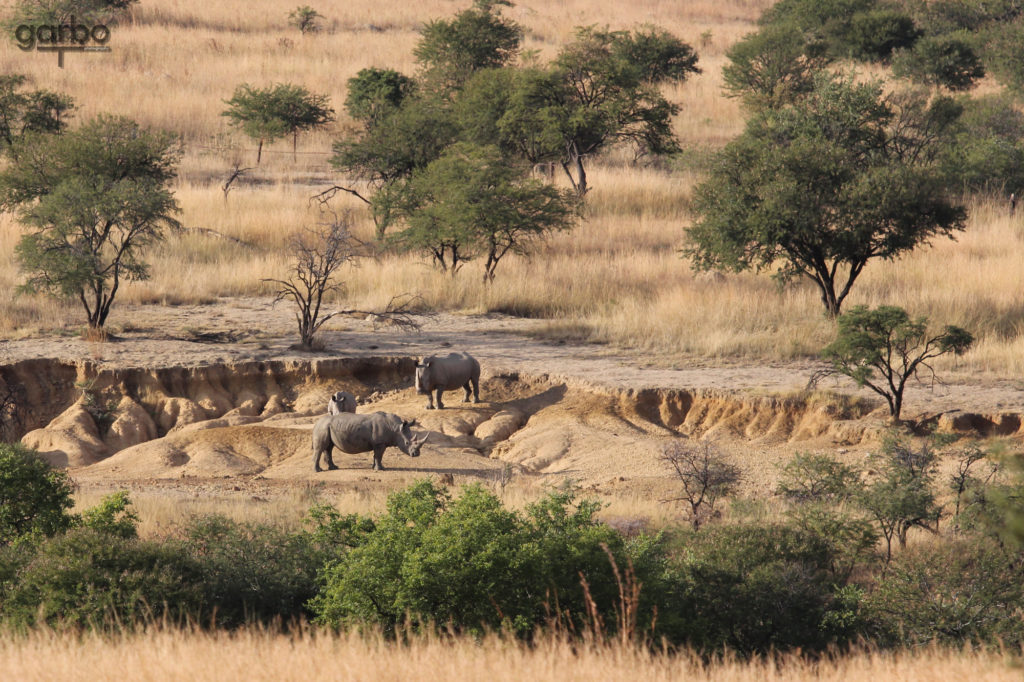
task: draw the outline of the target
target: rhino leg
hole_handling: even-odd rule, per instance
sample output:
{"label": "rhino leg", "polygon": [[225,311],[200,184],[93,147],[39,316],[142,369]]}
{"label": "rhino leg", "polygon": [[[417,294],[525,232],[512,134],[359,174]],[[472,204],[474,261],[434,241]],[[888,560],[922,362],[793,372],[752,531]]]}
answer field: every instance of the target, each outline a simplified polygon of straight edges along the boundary
{"label": "rhino leg", "polygon": [[442,401],[442,397],[443,389],[439,388],[436,391],[436,399],[437,409],[445,409]]}
{"label": "rhino leg", "polygon": [[432,390],[427,392],[428,400],[428,404],[425,408],[429,410],[435,409],[434,402],[433,394]]}
{"label": "rhino leg", "polygon": [[382,458],[383,453],[386,447],[381,447],[379,446],[374,448],[373,455],[373,462],[372,469],[376,471],[383,471]]}
{"label": "rhino leg", "polygon": [[471,385],[469,380],[464,384],[463,388],[465,392],[465,396],[464,397],[463,402],[466,403],[470,402],[471,389],[470,387]]}
{"label": "rhino leg", "polygon": [[325,459],[327,466],[327,470],[335,470],[339,468],[333,461],[333,443],[324,449]]}
{"label": "rhino leg", "polygon": [[479,394],[479,379],[474,377],[471,381],[473,389],[474,398],[473,403],[480,403]]}

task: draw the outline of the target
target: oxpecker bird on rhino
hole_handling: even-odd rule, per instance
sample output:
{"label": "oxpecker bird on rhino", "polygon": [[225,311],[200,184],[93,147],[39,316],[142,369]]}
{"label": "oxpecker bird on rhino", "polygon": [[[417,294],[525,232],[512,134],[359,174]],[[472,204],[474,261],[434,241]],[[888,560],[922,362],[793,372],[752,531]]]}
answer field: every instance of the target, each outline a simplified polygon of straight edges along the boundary
{"label": "oxpecker bird on rhino", "polygon": [[473,403],[479,403],[480,363],[467,353],[453,352],[446,356],[432,356],[424,358],[416,367],[415,384],[417,393],[428,395],[427,409],[434,409],[434,397],[432,392],[436,392],[437,409],[443,409],[442,393],[447,390],[452,390],[462,387],[465,391],[464,402],[469,402],[472,387]]}

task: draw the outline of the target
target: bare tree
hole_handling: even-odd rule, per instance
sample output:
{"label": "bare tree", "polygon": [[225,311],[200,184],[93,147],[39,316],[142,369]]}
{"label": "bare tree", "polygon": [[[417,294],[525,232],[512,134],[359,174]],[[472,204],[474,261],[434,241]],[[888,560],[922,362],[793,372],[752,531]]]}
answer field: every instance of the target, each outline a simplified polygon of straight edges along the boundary
{"label": "bare tree", "polygon": [[295,256],[293,275],[289,280],[269,279],[261,280],[278,285],[275,301],[290,300],[297,306],[296,317],[302,348],[311,349],[316,348],[315,335],[327,321],[336,316],[359,314],[373,316],[374,324],[388,323],[403,329],[419,329],[414,310],[419,297],[405,295],[393,297],[384,311],[365,311],[349,309],[324,312],[324,299],[328,294],[342,291],[345,284],[334,279],[337,270],[346,263],[354,263],[363,255],[365,245],[351,234],[347,217],[333,215],[331,219],[293,235],[289,247]]}
{"label": "bare tree", "polygon": [[19,384],[0,383],[0,442],[14,442],[22,435],[24,428],[26,393],[24,387]]}
{"label": "bare tree", "polygon": [[706,440],[695,442],[677,440],[665,446],[659,459],[670,464],[683,487],[683,493],[680,497],[670,498],[662,501],[684,501],[689,504],[691,521],[694,529],[698,529],[704,521],[711,517],[718,499],[731,493],[741,479],[741,472],[737,467],[729,463],[714,443]]}

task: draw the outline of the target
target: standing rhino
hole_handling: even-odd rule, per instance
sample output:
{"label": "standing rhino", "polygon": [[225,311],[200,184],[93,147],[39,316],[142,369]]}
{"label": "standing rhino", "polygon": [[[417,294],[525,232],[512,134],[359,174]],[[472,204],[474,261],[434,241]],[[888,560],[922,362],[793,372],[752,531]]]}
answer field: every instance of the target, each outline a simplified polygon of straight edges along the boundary
{"label": "standing rhino", "polygon": [[352,394],[344,391],[338,391],[331,396],[328,401],[327,410],[328,415],[333,415],[343,413],[356,413],[356,399]]}
{"label": "standing rhino", "polygon": [[464,402],[469,402],[471,383],[475,403],[479,403],[479,389],[480,367],[479,362],[467,353],[454,352],[446,356],[429,356],[416,366],[415,385],[417,393],[428,395],[428,409],[435,409],[432,391],[436,391],[437,409],[443,409],[442,396],[443,391],[464,388],[465,392]]}
{"label": "standing rhino", "polygon": [[314,426],[312,436],[314,471],[319,472],[321,455],[325,453],[328,470],[339,468],[333,463],[332,452],[335,447],[349,455],[373,451],[373,470],[383,470],[381,459],[384,452],[391,445],[412,457],[419,457],[421,445],[426,441],[427,434],[415,438],[409,429],[417,422],[404,420],[396,414],[377,412],[370,414],[360,414],[342,413],[321,417]]}

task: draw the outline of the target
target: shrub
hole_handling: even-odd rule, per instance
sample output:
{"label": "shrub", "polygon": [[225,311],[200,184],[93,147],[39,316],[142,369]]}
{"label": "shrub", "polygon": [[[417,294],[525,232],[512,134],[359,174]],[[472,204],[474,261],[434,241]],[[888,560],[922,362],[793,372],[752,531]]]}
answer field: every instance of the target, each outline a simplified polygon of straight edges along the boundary
{"label": "shrub", "polygon": [[853,56],[864,61],[887,61],[895,50],[913,45],[920,35],[920,31],[916,28],[911,17],[891,9],[878,9],[868,12],[857,13],[851,19],[846,39]]}
{"label": "shrub", "polygon": [[73,506],[71,481],[64,471],[54,470],[34,451],[19,444],[0,443],[0,547],[10,544],[19,537],[34,533],[51,536],[71,525],[72,517],[65,511]]}
{"label": "shrub", "polygon": [[705,652],[720,651],[726,648],[743,653],[752,653],[795,648],[818,650],[853,636],[856,604],[850,593],[837,601],[829,569],[833,559],[828,545],[818,536],[783,525],[746,525],[709,528],[683,535],[678,564],[671,579],[670,595],[658,618],[671,620],[671,638]]}
{"label": "shrub", "polygon": [[939,542],[911,547],[895,559],[875,591],[865,599],[864,607],[879,642],[884,644],[919,645],[931,643],[960,644],[968,641],[1017,645],[1024,639],[1024,609],[1022,605],[1022,579],[1024,575],[1020,555],[1009,553],[991,540],[944,538]]}
{"label": "shrub", "polygon": [[650,543],[628,550],[619,534],[593,519],[597,503],[576,500],[571,490],[552,493],[522,513],[504,508],[495,496],[479,486],[466,487],[455,501],[429,481],[421,481],[389,497],[387,511],[363,542],[325,570],[324,590],[310,602],[319,622],[330,625],[378,625],[391,633],[407,615],[417,628],[429,627],[431,623],[469,632],[505,628],[524,636],[556,615],[564,625],[578,631],[587,623],[587,604],[581,579],[585,579],[599,618],[605,623],[614,624],[618,587],[607,551],[624,570],[634,555],[640,571],[654,566],[655,547]]}
{"label": "shrub", "polygon": [[128,627],[165,618],[179,620],[198,615],[202,596],[199,567],[178,543],[141,541],[86,528],[77,528],[42,543],[33,557],[17,569],[17,578],[9,581],[0,612],[7,622],[16,627],[44,624],[55,627]]}
{"label": "shrub", "polygon": [[303,533],[293,534],[271,526],[236,522],[220,516],[210,516],[194,520],[184,531],[184,548],[197,563],[202,585],[204,619],[215,617],[218,625],[232,627],[254,622],[268,622],[276,619],[295,620],[309,615],[303,605],[317,593],[317,571],[323,564],[323,555],[316,550],[308,535]]}
{"label": "shrub", "polygon": [[971,89],[985,74],[985,68],[966,35],[957,33],[922,38],[910,49],[902,50],[893,61],[893,71],[896,76],[908,78],[921,84],[945,87],[955,91]]}

